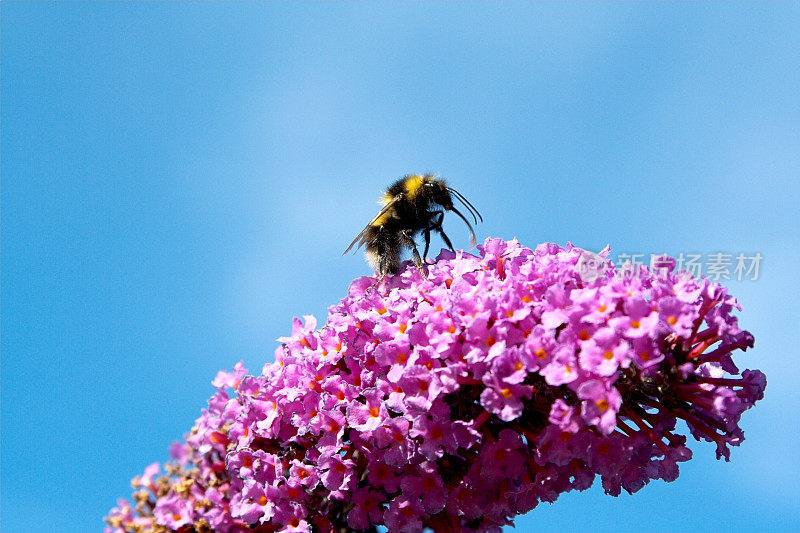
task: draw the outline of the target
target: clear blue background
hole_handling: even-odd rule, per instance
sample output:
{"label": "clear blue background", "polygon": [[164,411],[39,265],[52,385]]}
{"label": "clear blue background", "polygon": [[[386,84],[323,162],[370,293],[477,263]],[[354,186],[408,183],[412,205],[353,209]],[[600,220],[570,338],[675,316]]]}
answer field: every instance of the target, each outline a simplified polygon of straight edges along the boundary
{"label": "clear blue background", "polygon": [[[96,531],[117,497],[130,495],[129,479],[153,461],[166,459],[168,445],[189,429],[211,393],[214,373],[241,360],[255,373],[273,357],[277,337],[290,333],[292,315],[315,314],[321,321],[352,279],[369,271],[360,254],[341,256],[342,250],[374,213],[380,189],[407,172],[438,171],[478,206],[487,221],[476,229],[479,236],[517,237],[529,247],[545,241],[639,253],[762,253],[761,278],[727,283],[744,305],[740,323],[756,335],[756,348],[739,357],[741,368],[762,368],[769,379],[766,399],[742,419],[747,438],[728,463],[716,461],[712,444],[694,443],[695,456],[675,483],[655,482],[634,496],[606,497],[598,487],[544,505],[517,521],[517,531],[797,531],[800,527],[798,347],[800,256],[800,4],[416,4],[318,4],[2,3],[2,531]],[[458,246],[468,245],[462,222],[451,216],[446,227]]]}

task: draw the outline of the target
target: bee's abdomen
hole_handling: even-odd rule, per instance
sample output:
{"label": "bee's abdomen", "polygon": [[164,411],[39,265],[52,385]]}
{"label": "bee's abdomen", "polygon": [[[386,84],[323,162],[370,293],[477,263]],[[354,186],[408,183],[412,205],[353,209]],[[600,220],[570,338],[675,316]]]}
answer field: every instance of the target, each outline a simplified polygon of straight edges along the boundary
{"label": "bee's abdomen", "polygon": [[400,252],[402,247],[400,233],[394,229],[394,231],[384,226],[371,226],[365,235],[366,249],[366,257],[371,266],[382,275],[389,273],[394,273],[399,269],[400,263]]}

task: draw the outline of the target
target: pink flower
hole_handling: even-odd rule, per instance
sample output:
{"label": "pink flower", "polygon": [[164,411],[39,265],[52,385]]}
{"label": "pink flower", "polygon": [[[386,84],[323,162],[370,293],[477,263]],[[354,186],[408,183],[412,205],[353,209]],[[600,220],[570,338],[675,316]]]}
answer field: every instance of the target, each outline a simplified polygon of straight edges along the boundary
{"label": "pink flower", "polygon": [[274,363],[265,364],[260,375],[248,375],[240,362],[232,372],[220,371],[212,383],[216,390],[184,441],[171,446],[172,463],[150,465],[135,482],[137,507],[121,500],[106,519],[111,533],[211,528],[224,533],[262,529],[272,531],[388,530],[414,532],[433,530],[497,531],[518,515],[571,490],[585,490],[598,475],[607,494],[638,491],[652,479],[675,480],[679,463],[692,458],[676,423],[681,418],[696,439],[713,442],[719,459],[742,443],[741,415],[763,397],[767,379],[758,370],[739,371],[732,356],[753,346],[753,336],[738,327],[736,301],[719,284],[672,273],[674,262],[663,260],[657,273],[641,267],[616,277],[606,249],[597,256],[575,247],[544,244],[531,251],[515,241],[489,239],[479,248],[480,256],[444,251],[423,276],[413,265],[381,281],[365,277],[354,281],[340,303],[330,308],[325,325],[318,329],[314,316],[294,320],[291,335],[280,338]]}
{"label": "pink flower", "polygon": [[347,521],[351,528],[358,530],[368,529],[372,525],[381,522],[383,515],[383,509],[381,505],[385,498],[384,493],[367,488],[357,490],[353,495],[353,507],[347,516]]}
{"label": "pink flower", "polygon": [[193,505],[191,500],[181,498],[176,494],[170,494],[159,499],[153,512],[154,517],[159,525],[166,526],[172,529],[177,529],[193,522]]}
{"label": "pink flower", "polygon": [[581,406],[581,413],[587,424],[596,426],[604,434],[609,434],[616,428],[616,416],[621,405],[622,399],[617,389],[599,380],[591,380],[581,383],[577,390],[578,397],[584,400]]}
{"label": "pink flower", "polygon": [[355,400],[349,404],[347,408],[347,421],[351,427],[359,431],[366,432],[370,432],[374,430],[383,423],[384,420],[388,418],[388,412],[377,390],[372,389],[364,392],[365,404]]}

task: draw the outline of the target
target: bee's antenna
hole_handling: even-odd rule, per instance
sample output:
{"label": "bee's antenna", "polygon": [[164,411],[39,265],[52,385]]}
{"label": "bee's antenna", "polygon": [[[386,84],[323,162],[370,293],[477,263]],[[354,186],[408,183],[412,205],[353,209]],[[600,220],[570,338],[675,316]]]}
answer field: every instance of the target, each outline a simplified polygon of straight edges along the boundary
{"label": "bee's antenna", "polygon": [[458,211],[455,207],[451,207],[450,210],[457,214],[467,225],[469,229],[470,235],[471,248],[474,248],[476,245],[476,240],[475,236],[474,231],[471,225],[461,212]]}
{"label": "bee's antenna", "polygon": [[448,187],[448,191],[454,194],[465,206],[473,217],[477,225],[478,221],[478,217],[482,223],[483,221],[482,217],[475,207],[458,191],[452,188]]}

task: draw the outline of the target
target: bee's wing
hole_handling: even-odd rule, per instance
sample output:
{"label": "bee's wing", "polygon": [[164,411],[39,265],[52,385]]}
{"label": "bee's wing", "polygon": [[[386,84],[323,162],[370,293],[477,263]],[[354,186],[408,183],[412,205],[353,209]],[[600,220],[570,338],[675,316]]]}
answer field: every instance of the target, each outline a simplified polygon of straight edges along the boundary
{"label": "bee's wing", "polygon": [[376,214],[364,228],[354,239],[343,253],[343,255],[348,253],[356,243],[360,241],[359,246],[364,243],[363,238],[366,232],[373,224],[390,210],[394,205],[397,202],[402,198],[402,193],[393,198]]}

